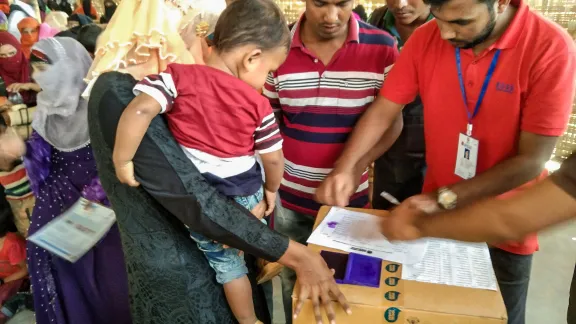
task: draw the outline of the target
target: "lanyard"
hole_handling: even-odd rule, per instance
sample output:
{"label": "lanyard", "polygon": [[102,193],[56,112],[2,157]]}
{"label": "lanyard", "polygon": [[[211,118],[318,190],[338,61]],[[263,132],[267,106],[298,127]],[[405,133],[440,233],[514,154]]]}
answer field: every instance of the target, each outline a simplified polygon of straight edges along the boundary
{"label": "lanyard", "polygon": [[467,130],[467,136],[472,136],[472,119],[476,116],[478,112],[485,95],[492,76],[496,67],[500,53],[500,49],[496,50],[486,75],[477,101],[472,115],[468,108],[468,104],[464,81],[462,73],[461,64],[460,48],[456,48],[455,51],[457,69],[460,86],[463,98],[468,119]]}

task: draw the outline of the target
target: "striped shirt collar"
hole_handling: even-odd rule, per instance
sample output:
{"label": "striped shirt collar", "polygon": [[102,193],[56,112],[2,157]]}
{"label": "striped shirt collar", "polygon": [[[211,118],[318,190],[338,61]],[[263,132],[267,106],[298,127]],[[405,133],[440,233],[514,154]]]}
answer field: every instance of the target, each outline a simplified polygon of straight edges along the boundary
{"label": "striped shirt collar", "polygon": [[[359,36],[360,28],[358,20],[351,14],[348,26],[348,35],[345,43],[356,42],[354,43],[359,43]],[[297,22],[293,27],[291,31],[292,39],[291,48],[303,48],[305,47],[301,40],[300,35],[300,28],[305,19],[305,13],[300,16]]]}

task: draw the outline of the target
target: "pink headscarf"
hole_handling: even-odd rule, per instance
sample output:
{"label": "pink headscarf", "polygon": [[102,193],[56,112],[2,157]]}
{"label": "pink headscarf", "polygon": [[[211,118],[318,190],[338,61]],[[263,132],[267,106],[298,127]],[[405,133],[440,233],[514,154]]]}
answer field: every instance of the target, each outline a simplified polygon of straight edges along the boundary
{"label": "pink headscarf", "polygon": [[43,39],[53,37],[59,32],[59,30],[51,27],[46,23],[42,23],[40,26],[39,31],[39,39]]}

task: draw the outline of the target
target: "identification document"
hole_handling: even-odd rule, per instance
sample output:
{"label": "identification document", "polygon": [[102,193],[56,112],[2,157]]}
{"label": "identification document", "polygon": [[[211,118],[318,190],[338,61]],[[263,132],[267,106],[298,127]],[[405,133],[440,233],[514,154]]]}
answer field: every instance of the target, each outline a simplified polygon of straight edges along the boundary
{"label": "identification document", "polygon": [[469,179],[473,178],[476,174],[478,153],[479,145],[479,141],[472,137],[464,134],[460,134],[459,138],[457,158],[456,161],[455,174],[464,179]]}
{"label": "identification document", "polygon": [[39,246],[56,255],[71,262],[75,262],[79,259],[102,239],[108,232],[116,220],[114,211],[102,205],[80,198],[75,204],[61,215],[57,217],[27,239]]}

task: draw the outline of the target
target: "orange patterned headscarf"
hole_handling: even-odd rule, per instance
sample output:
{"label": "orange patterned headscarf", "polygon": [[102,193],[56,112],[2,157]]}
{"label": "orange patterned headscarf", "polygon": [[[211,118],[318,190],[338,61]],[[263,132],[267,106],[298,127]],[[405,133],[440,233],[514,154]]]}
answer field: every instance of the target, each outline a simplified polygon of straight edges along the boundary
{"label": "orange patterned headscarf", "polygon": [[33,45],[38,42],[39,38],[39,34],[40,24],[36,19],[29,17],[23,19],[19,22],[17,26],[21,34],[21,40],[22,50],[26,58],[30,59],[30,52]]}

